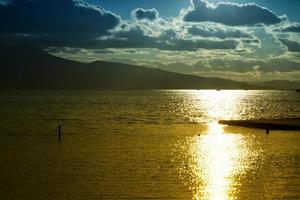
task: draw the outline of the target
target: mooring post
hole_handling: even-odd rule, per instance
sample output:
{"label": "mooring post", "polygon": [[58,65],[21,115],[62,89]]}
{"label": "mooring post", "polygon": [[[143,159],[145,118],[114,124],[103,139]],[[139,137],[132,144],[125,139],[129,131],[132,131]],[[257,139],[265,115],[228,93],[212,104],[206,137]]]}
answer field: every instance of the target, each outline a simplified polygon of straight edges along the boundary
{"label": "mooring post", "polygon": [[62,126],[60,124],[58,127],[58,140],[61,141],[61,130]]}
{"label": "mooring post", "polygon": [[270,131],[268,127],[266,129],[266,134],[269,134]]}

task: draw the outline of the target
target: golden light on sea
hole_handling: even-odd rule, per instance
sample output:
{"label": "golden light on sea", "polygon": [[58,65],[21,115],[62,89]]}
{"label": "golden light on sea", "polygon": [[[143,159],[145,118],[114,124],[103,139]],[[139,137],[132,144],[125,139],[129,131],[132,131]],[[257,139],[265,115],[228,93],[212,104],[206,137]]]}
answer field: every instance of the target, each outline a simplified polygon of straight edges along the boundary
{"label": "golden light on sea", "polygon": [[209,119],[213,119],[215,121],[232,118],[238,116],[236,112],[237,112],[237,107],[236,107],[240,100],[244,91],[227,90],[223,91],[209,90],[203,90],[199,91],[195,91],[195,95],[200,96],[203,100],[201,103],[203,107],[203,103],[205,103],[206,111],[208,117],[209,115]]}
{"label": "golden light on sea", "polygon": [[222,133],[222,126],[215,123],[209,125],[208,133],[203,137],[198,139],[196,145],[197,145],[196,150],[205,156],[199,156],[198,160],[198,164],[197,168],[201,169],[201,173],[199,176],[203,178],[204,184],[204,190],[200,193],[196,194],[195,199],[208,199],[212,200],[229,199],[234,199],[234,188],[232,187],[234,184],[234,175],[240,168],[238,161],[241,153],[238,147],[237,143],[239,138],[234,135],[226,134]]}
{"label": "golden light on sea", "polygon": [[[223,126],[219,125],[217,121],[213,121],[208,124],[206,132],[194,137],[190,144],[190,155],[192,159],[190,163],[192,178],[194,199],[220,200],[235,199],[236,197],[236,190],[239,183],[238,177],[244,172],[247,166],[246,158],[247,156],[247,148],[242,135],[238,134],[226,133]],[[200,91],[199,95],[203,96],[207,99],[208,107],[207,113],[212,116],[212,118],[216,119],[228,118],[234,115],[235,110],[234,106],[239,99],[239,94],[229,91],[222,92],[214,91]],[[232,106],[232,108],[228,110],[228,106]],[[231,113],[227,111],[231,109]]]}

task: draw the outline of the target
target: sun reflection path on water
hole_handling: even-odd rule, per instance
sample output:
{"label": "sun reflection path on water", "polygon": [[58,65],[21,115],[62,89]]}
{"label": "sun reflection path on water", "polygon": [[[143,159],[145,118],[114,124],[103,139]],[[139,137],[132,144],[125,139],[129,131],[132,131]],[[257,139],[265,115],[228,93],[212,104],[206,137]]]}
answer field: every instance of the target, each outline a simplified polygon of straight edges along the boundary
{"label": "sun reflection path on water", "polygon": [[214,91],[200,91],[199,95],[206,99],[207,107],[207,115],[210,116],[211,121],[208,125],[206,133],[196,137],[194,137],[194,142],[192,142],[190,150],[190,156],[192,157],[191,168],[193,179],[193,189],[194,199],[224,200],[229,199],[236,199],[236,191],[239,184],[238,177],[246,171],[247,165],[247,155],[249,152],[245,143],[243,136],[239,134],[235,134],[225,133],[222,125],[218,124],[217,120],[233,117],[235,112],[235,106],[238,102],[240,97],[239,93],[231,91],[222,92]]}
{"label": "sun reflection path on water", "polygon": [[[228,90],[224,91],[206,90],[202,90],[200,91],[194,91],[195,96],[199,96],[200,98],[204,100],[200,103],[205,105],[205,109],[206,115],[210,121],[215,121],[227,119],[230,119],[238,117],[237,108],[237,106],[241,100],[243,96],[244,91]],[[204,105],[200,105],[198,106],[202,106]]]}
{"label": "sun reflection path on water", "polygon": [[[208,199],[213,200],[230,199],[234,199],[235,195],[235,191],[234,185],[236,184],[233,176],[241,171],[243,166],[239,162],[242,152],[238,143],[240,138],[238,135],[226,134],[223,133],[223,127],[215,123],[209,123],[208,134],[203,137],[198,139],[196,143],[196,150],[198,155],[197,161],[197,168],[200,169],[201,167],[201,174],[199,175],[203,181],[204,187],[202,191],[195,194],[195,199]],[[199,156],[200,154],[203,156]]]}

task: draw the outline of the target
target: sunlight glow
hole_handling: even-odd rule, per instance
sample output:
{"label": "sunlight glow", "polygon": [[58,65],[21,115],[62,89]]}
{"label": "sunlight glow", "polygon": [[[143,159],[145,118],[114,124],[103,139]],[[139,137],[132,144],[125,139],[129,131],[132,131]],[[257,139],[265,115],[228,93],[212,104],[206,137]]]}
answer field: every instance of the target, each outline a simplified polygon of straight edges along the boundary
{"label": "sunlight glow", "polygon": [[195,147],[191,153],[196,156],[194,157],[196,166],[194,166],[197,179],[198,187],[194,192],[194,199],[224,200],[229,199],[235,199],[235,185],[239,184],[235,181],[235,176],[243,171],[244,167],[240,160],[246,155],[241,145],[243,136],[231,134],[224,134],[222,126],[212,122],[209,126],[208,133],[196,139]]}
{"label": "sunlight glow", "polygon": [[207,112],[215,121],[209,123],[206,134],[196,137],[191,153],[194,157],[194,166],[192,166],[195,176],[195,182],[199,184],[194,191],[194,199],[224,200],[229,199],[235,199],[237,180],[235,179],[237,175],[244,172],[246,164],[240,161],[245,158],[247,152],[241,135],[225,133],[222,125],[218,124],[217,120],[234,116],[235,109],[234,106],[239,100],[239,93],[228,91],[201,91],[199,95],[205,96],[208,107]]}
{"label": "sunlight glow", "polygon": [[204,192],[205,196],[209,199],[214,200],[225,199],[229,199],[233,194],[231,190],[231,185],[233,181],[232,176],[234,172],[234,164],[235,166],[234,160],[238,153],[238,149],[236,148],[235,137],[231,135],[227,135],[220,132],[222,129],[220,125],[212,124],[214,125],[210,125],[210,130],[208,135],[203,140],[199,142],[199,146],[206,156],[204,161],[203,159],[201,162],[206,170],[204,174],[206,178],[206,186]]}
{"label": "sunlight glow", "polygon": [[202,90],[200,91],[196,91],[198,95],[202,97],[207,105],[206,106],[207,108],[206,113],[207,111],[207,116],[214,121],[216,121],[224,119],[229,119],[233,118],[237,115],[236,111],[236,107],[242,95],[243,91],[225,90],[226,91],[206,90]]}

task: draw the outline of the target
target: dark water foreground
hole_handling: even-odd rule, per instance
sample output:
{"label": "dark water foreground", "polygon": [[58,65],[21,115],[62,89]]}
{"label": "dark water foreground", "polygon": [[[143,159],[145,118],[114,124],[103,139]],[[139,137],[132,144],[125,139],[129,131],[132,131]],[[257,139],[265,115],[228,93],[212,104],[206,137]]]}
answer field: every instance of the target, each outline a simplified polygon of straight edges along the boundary
{"label": "dark water foreground", "polygon": [[[0,199],[207,199],[300,199],[300,131],[275,131],[268,135],[262,130],[222,126],[216,122],[220,119],[243,119],[279,117],[299,117],[300,94],[287,92],[233,91],[138,91],[122,92],[118,91],[96,92],[64,91],[2,91],[0,97],[0,135]],[[63,125],[63,137],[60,143],[54,135],[54,129],[59,123]]]}

